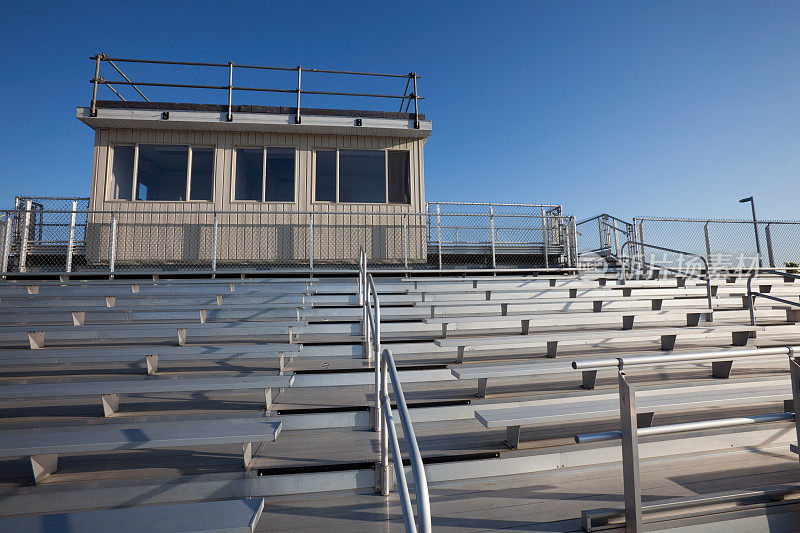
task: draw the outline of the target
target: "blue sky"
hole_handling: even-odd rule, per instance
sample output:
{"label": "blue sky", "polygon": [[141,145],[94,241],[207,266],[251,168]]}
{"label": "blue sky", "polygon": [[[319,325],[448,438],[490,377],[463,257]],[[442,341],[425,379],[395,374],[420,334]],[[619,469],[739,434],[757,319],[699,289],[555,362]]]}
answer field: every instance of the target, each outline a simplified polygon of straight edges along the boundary
{"label": "blue sky", "polygon": [[[754,194],[761,217],[797,219],[800,176],[800,3],[775,1],[428,2],[113,2],[99,3],[17,2],[6,5],[0,25],[4,62],[0,88],[7,123],[1,132],[0,205],[10,205],[15,194],[42,195],[89,194],[92,132],[74,118],[75,107],[90,102],[91,53],[102,50],[118,57],[198,60],[404,73],[413,70],[422,74],[423,110],[433,122],[433,133],[426,148],[426,192],[429,200],[559,203],[580,218],[604,211],[623,217],[646,215],[744,218],[750,214],[736,200]],[[251,99],[251,103],[285,103],[269,95]],[[291,87],[293,82],[285,78],[277,85]]]}

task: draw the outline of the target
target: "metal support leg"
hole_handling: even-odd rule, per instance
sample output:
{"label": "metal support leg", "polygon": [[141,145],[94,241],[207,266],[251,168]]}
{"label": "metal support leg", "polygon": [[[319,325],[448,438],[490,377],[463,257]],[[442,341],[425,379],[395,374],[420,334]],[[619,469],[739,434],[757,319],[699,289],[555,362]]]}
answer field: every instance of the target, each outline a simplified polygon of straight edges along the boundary
{"label": "metal support leg", "polygon": [[797,442],[793,449],[797,454],[800,447],[800,419],[797,415],[800,411],[800,364],[798,364],[798,360],[790,350],[789,362],[791,379],[793,403],[793,411],[795,414],[795,422]]}
{"label": "metal support leg", "polygon": [[152,375],[156,374],[158,369],[158,358],[159,356],[155,354],[145,355],[147,375]]}
{"label": "metal support leg", "polygon": [[597,375],[597,370],[583,370],[582,373],[582,383],[581,387],[588,390],[592,390],[595,388]]}
{"label": "metal support leg", "polygon": [[661,335],[661,351],[670,351],[674,350],[677,335],[672,334],[670,335]]}
{"label": "metal support leg", "polygon": [[728,361],[716,361],[712,362],[712,376],[716,378],[726,379],[730,377],[731,370],[733,362],[732,360]]}
{"label": "metal support leg", "polygon": [[548,341],[547,344],[547,357],[550,358],[556,358],[557,354],[557,351],[558,341]]}
{"label": "metal support leg", "polygon": [[109,417],[118,412],[119,406],[119,394],[102,394],[101,399],[104,415],[105,417]]}
{"label": "metal support leg", "polygon": [[488,378],[478,378],[478,387],[477,391],[476,396],[480,398],[485,398],[487,394]]}
{"label": "metal support leg", "polygon": [[39,455],[34,455],[30,456],[32,471],[35,483],[38,483],[57,471],[58,454],[43,454]]}
{"label": "metal support leg", "polygon": [[504,443],[508,448],[513,449],[517,449],[519,446],[520,438],[520,434],[521,426],[508,426],[507,429],[507,436]]}
{"label": "metal support leg", "polygon": [[637,533],[642,530],[641,485],[639,467],[638,438],[637,429],[638,424],[635,400],[635,388],[627,383],[625,373],[620,371],[618,375],[619,389],[621,434],[625,513],[625,527],[627,533]]}

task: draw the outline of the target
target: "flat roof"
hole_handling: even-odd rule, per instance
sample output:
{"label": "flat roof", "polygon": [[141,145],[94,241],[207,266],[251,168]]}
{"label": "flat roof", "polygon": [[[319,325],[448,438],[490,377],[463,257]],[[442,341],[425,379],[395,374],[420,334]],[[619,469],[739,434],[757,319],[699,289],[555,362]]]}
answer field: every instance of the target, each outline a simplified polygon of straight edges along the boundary
{"label": "flat roof", "polygon": [[[94,129],[120,128],[201,130],[325,134],[427,138],[431,132],[431,122],[419,114],[419,128],[415,128],[415,115],[411,113],[359,110],[301,108],[302,124],[295,124],[296,108],[252,105],[232,105],[233,121],[227,121],[228,105],[166,102],[110,101],[98,100],[97,105],[97,115],[92,117],[89,107],[77,107],[76,117]],[[164,111],[169,112],[168,118],[164,118]],[[359,119],[362,125],[356,125]]]}

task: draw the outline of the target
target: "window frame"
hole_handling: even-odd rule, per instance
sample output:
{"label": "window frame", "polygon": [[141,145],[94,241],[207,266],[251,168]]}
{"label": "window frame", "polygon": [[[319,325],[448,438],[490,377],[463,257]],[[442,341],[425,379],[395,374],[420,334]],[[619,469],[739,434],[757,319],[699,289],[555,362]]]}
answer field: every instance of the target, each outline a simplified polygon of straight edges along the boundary
{"label": "window frame", "polygon": [[[311,190],[312,204],[329,205],[380,205],[409,206],[413,205],[413,192],[411,170],[412,166],[411,161],[411,150],[407,149],[395,149],[391,148],[377,149],[341,148],[331,148],[319,147],[313,149]],[[384,186],[385,192],[384,201],[380,202],[341,202],[339,193],[340,177],[340,152],[344,150],[361,151],[379,151],[384,153]],[[388,156],[389,152],[404,152],[409,154],[409,203],[403,203],[389,202],[389,195]],[[335,201],[316,200],[317,158],[317,152],[321,151],[326,152],[332,151],[336,153]]]}
{"label": "window frame", "polygon": [[[297,203],[298,193],[298,185],[299,149],[295,146],[273,146],[241,145],[232,147],[233,153],[231,159],[230,198],[230,202],[239,204],[244,203],[279,204],[284,204],[293,205]],[[266,200],[267,180],[267,154],[269,148],[278,149],[292,149],[294,153],[293,192],[293,199],[284,201]],[[249,150],[262,149],[262,189],[261,200],[240,200],[236,199],[236,168],[238,156],[238,150]]]}
{"label": "window frame", "polygon": [[[217,146],[205,144],[177,144],[155,143],[129,143],[109,143],[110,152],[106,166],[106,201],[119,203],[126,202],[152,203],[156,202],[183,203],[200,203],[213,204],[215,195],[217,154],[219,150]],[[187,200],[140,200],[136,198],[138,186],[138,170],[139,148],[140,144],[158,146],[186,146],[188,150],[185,192]],[[212,200],[191,199],[191,179],[192,157],[193,148],[209,148],[213,150],[212,163]],[[113,199],[113,182],[112,175],[114,154],[117,146],[130,146],[134,147],[131,199]]]}

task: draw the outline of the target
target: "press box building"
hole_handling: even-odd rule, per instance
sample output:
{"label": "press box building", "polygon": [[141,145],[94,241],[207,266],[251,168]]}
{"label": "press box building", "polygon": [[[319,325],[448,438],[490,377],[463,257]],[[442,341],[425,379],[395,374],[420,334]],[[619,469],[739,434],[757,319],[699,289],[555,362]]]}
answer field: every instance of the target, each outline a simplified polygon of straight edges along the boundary
{"label": "press box building", "polygon": [[[229,264],[271,263],[276,264],[353,263],[362,247],[373,260],[424,262],[426,258],[424,171],[424,145],[431,132],[431,122],[418,113],[237,105],[210,105],[170,102],[97,100],[97,85],[115,86],[98,75],[91,107],[78,107],[76,117],[94,130],[92,177],[86,235],[87,264],[107,262],[113,245],[116,264],[186,262]],[[229,86],[229,95],[238,88]]]}

